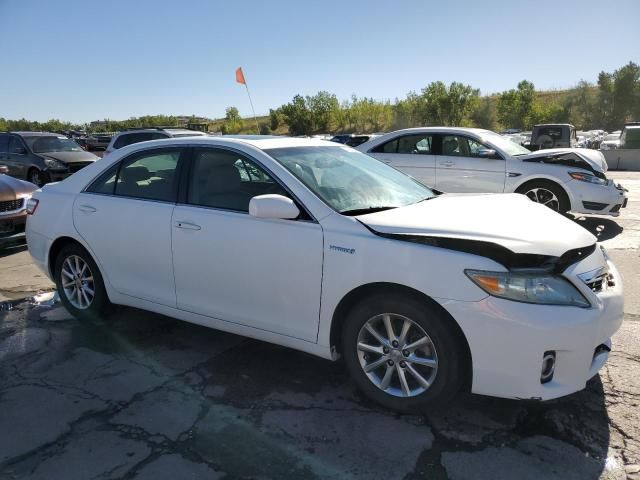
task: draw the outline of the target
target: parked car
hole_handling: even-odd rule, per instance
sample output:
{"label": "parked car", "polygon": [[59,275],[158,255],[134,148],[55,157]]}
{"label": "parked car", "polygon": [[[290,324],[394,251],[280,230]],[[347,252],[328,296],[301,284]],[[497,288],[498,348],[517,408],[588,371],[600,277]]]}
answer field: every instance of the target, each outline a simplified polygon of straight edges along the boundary
{"label": "parked car", "polygon": [[616,149],[620,147],[620,133],[613,133],[606,135],[600,145],[600,150],[611,150]]}
{"label": "parked car", "polygon": [[481,129],[441,127],[423,127],[396,131],[377,138],[356,148],[414,177],[423,183],[440,191],[452,193],[487,192],[492,193],[511,192],[520,193],[561,213],[569,211],[617,216],[627,201],[625,190],[606,177],[607,165],[602,154],[598,151],[586,149],[554,149],[532,152],[496,133]]}
{"label": "parked car", "polygon": [[330,139],[330,141],[344,144],[353,147],[355,147],[372,139],[378,135],[365,135],[343,134],[335,135]]}
{"label": "parked car", "polygon": [[96,155],[84,151],[78,144],[64,136],[57,134],[42,132],[0,132],[0,164],[8,166],[8,174],[14,177],[24,179],[36,185],[41,186],[51,181],[59,181],[99,159]]}
{"label": "parked car", "polygon": [[55,281],[64,306],[79,319],[96,319],[110,303],[134,306],[203,325],[287,346],[329,359],[343,358],[357,385],[374,400],[392,409],[411,410],[432,402],[444,402],[467,385],[475,393],[519,399],[553,399],[579,390],[604,365],[624,313],[621,277],[593,235],[579,225],[519,195],[441,195],[383,163],[343,145],[313,139],[197,137],[146,142],[123,148],[59,184],[47,185],[28,201],[27,241],[33,260]]}
{"label": "parked car", "polygon": [[87,151],[98,150],[105,150],[111,141],[111,135],[101,134],[93,134],[86,137],[85,142],[85,147]]}
{"label": "parked car", "polygon": [[198,136],[204,136],[207,134],[201,131],[178,128],[173,128],[156,127],[152,128],[134,128],[128,129],[113,136],[105,151],[105,155],[109,154],[116,150],[125,146],[145,141],[168,138],[176,138]]}
{"label": "parked car", "polygon": [[640,149],[640,124],[626,124],[622,130],[620,137],[620,141],[619,148],[624,149]]}
{"label": "parked car", "polygon": [[8,167],[0,164],[0,246],[8,242],[24,237],[26,218],[26,203],[38,186],[6,175],[8,171]]}
{"label": "parked car", "polygon": [[542,124],[535,125],[532,131],[531,145],[538,149],[545,149],[567,147],[576,147],[577,143],[576,128],[570,124]]}

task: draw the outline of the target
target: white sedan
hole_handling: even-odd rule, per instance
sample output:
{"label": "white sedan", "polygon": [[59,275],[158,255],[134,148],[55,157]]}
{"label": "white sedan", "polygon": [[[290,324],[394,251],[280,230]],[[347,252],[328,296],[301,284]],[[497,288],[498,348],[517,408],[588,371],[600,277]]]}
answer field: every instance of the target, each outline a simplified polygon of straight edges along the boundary
{"label": "white sedan", "polygon": [[361,145],[356,148],[414,177],[426,185],[447,193],[485,192],[492,193],[512,192],[524,194],[532,200],[544,204],[556,211],[618,216],[627,202],[625,191],[621,186],[606,178],[607,165],[603,155],[596,150],[563,148],[547,149],[533,152],[491,131],[468,128],[426,127],[400,130],[376,138]]}
{"label": "white sedan", "polygon": [[444,402],[462,389],[488,395],[513,398],[550,399],[581,390],[606,362],[613,335],[622,323],[623,308],[621,276],[591,234],[573,222],[520,195],[438,195],[410,177],[350,147],[315,139],[210,137],[160,140],[127,146],[65,180],[36,191],[28,204],[27,240],[34,261],[54,280],[66,309],[87,322],[101,315],[110,304],[129,305],[210,327],[279,344],[333,360],[342,356],[357,385],[374,400],[393,409],[410,410],[432,402]]}

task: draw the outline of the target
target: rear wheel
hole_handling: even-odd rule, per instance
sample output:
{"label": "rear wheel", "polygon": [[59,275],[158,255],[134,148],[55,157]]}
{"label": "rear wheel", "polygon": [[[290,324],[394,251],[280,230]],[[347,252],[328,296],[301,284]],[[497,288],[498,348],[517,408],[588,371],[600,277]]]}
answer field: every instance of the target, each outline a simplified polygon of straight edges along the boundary
{"label": "rear wheel", "polygon": [[570,203],[568,198],[562,187],[553,182],[544,180],[537,180],[527,183],[520,187],[516,192],[523,194],[533,201],[542,204],[559,213],[566,213],[570,208]]}
{"label": "rear wheel", "polygon": [[57,289],[62,302],[69,312],[78,318],[85,319],[97,319],[106,314],[110,305],[99,269],[87,251],[78,244],[71,244],[64,247],[56,258],[55,267],[55,280]]}
{"label": "rear wheel", "polygon": [[384,295],[365,300],[356,306],[348,316],[343,331],[343,342],[342,349],[347,367],[354,380],[362,391],[373,400],[389,408],[402,411],[416,411],[428,405],[441,404],[452,398],[459,390],[463,382],[464,357],[462,348],[449,319],[430,305],[410,297],[395,295]]}

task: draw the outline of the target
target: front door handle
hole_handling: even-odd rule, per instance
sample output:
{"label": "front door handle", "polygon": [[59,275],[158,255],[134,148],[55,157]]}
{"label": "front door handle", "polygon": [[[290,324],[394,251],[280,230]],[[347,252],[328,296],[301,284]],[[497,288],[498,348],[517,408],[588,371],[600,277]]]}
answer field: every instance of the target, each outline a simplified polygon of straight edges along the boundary
{"label": "front door handle", "polygon": [[176,221],[175,224],[176,228],[186,229],[191,230],[201,230],[201,227],[198,225],[190,222],[182,221]]}
{"label": "front door handle", "polygon": [[455,162],[449,160],[447,161],[441,162],[440,165],[449,167],[455,165]]}
{"label": "front door handle", "polygon": [[93,213],[97,211],[98,210],[94,207],[90,205],[79,205],[78,209],[86,213]]}

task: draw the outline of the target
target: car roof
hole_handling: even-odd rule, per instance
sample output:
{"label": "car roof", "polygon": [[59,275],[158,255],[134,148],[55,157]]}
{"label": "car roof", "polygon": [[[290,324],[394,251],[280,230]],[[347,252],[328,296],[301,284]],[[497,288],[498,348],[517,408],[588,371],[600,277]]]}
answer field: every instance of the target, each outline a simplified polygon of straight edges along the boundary
{"label": "car roof", "polygon": [[8,132],[0,132],[1,133],[10,133],[25,137],[32,136],[53,136],[57,137],[64,136],[66,135],[56,133],[48,132],[23,131],[10,131]]}
{"label": "car roof", "polygon": [[188,145],[224,145],[231,146],[241,144],[253,146],[261,150],[267,150],[273,148],[307,147],[312,146],[325,146],[339,148],[351,148],[339,143],[313,138],[299,138],[282,136],[240,135],[218,135],[216,136],[207,135],[199,136],[161,139],[138,143],[122,148],[122,150],[129,149],[133,151],[138,149],[135,147],[145,148],[152,145],[159,145],[170,144],[179,145],[183,144]]}

